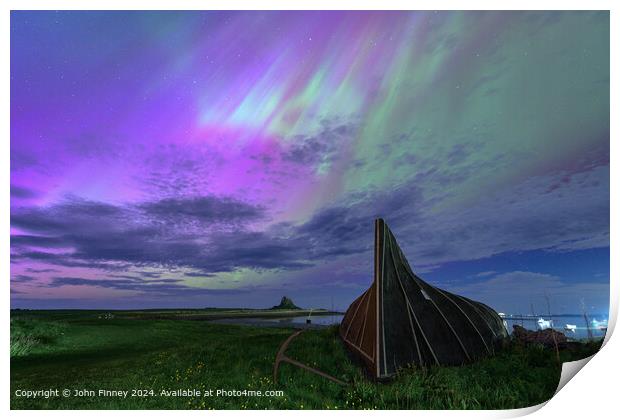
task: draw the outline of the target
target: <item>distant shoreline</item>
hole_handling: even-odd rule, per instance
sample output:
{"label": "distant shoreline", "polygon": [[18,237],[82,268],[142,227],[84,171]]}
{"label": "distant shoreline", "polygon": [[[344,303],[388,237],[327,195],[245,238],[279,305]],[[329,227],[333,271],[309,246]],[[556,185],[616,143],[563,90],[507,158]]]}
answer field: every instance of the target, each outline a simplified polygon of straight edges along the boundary
{"label": "distant shoreline", "polygon": [[283,318],[305,316],[318,316],[341,315],[343,313],[325,310],[310,310],[306,309],[296,310],[283,310],[263,309],[261,310],[235,310],[209,311],[189,313],[170,313],[160,312],[156,313],[150,312],[143,313],[137,312],[133,312],[125,314],[120,314],[121,317],[139,319],[173,319],[196,320],[212,320],[242,318]]}
{"label": "distant shoreline", "polygon": [[286,318],[306,316],[318,316],[343,315],[343,312],[332,311],[321,309],[301,309],[297,310],[281,309],[253,309],[231,308],[205,308],[199,309],[127,310],[48,310],[11,310],[11,314],[33,312],[44,313],[48,312],[53,313],[91,313],[98,316],[110,314],[117,318],[153,320],[158,319],[199,320],[210,320],[244,318]]}

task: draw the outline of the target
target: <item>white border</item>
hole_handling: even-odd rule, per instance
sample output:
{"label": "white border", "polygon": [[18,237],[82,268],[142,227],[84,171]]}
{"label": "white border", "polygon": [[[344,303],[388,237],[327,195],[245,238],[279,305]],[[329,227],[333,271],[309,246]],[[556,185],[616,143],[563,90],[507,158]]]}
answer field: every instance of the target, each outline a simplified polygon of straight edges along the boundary
{"label": "white border", "polygon": [[[364,0],[311,0],[281,1],[220,0],[212,1],[182,0],[169,1],[157,0],[4,0],[1,4],[0,30],[3,92],[1,107],[2,121],[2,136],[0,158],[0,190],[4,199],[0,208],[2,229],[5,233],[1,239],[2,272],[5,283],[3,292],[6,305],[2,312],[2,348],[7,349],[2,361],[3,373],[0,391],[4,410],[9,410],[10,377],[9,340],[9,319],[10,295],[8,283],[10,276],[9,256],[10,150],[9,146],[10,130],[10,66],[10,10],[28,10],[32,9],[51,10],[108,10],[112,9],[141,10],[145,9],[164,10],[263,10],[276,9],[299,10],[334,10],[343,9],[366,10],[524,10],[611,10],[611,75],[618,75],[618,20],[616,2],[600,0],[578,1],[521,0],[483,1],[420,0],[416,1],[383,0],[379,2]],[[489,411],[422,411],[412,412],[374,411],[369,412],[323,411],[319,412],[299,411],[290,413],[301,419],[316,419],[316,415],[329,418],[382,416],[437,418],[452,417],[477,419],[517,417],[532,413],[534,418],[561,418],[565,419],[608,418],[610,413],[615,412],[617,395],[615,391],[618,378],[618,358],[620,346],[617,339],[609,340],[617,319],[619,289],[617,264],[612,263],[610,275],[611,281],[610,327],[605,346],[579,374],[579,379],[570,381],[559,393],[546,404],[519,410]],[[253,412],[228,410],[214,413],[169,411],[115,411],[111,413],[103,411],[11,411],[10,415],[15,418],[45,417],[51,419],[75,419],[87,416],[96,419],[106,419],[111,415],[116,417],[166,419],[172,417],[202,418],[206,415],[227,419],[250,415],[254,418],[271,420],[275,417],[288,416],[288,412],[273,411]],[[618,214],[619,207],[615,181],[618,177],[618,170],[611,165],[611,214]],[[618,261],[618,252],[614,244],[618,226],[611,218],[611,262]],[[616,79],[611,79],[611,109],[617,109],[618,87]],[[617,119],[611,118],[611,138],[617,138]],[[611,140],[611,161],[617,156],[617,148]]]}

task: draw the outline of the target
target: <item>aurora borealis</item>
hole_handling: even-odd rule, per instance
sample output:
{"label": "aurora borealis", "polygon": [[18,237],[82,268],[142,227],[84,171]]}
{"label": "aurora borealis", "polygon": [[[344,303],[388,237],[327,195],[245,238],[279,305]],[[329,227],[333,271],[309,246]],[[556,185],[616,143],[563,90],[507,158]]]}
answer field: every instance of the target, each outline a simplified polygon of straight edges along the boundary
{"label": "aurora borealis", "polygon": [[547,292],[556,312],[577,312],[582,298],[592,311],[607,312],[609,299],[609,14],[592,12],[11,12],[11,307],[54,308],[123,308],[229,306],[264,307],[273,305],[285,294],[304,307],[346,307],[372,280],[373,218],[382,216],[392,229],[415,271],[434,285],[484,301],[505,312],[527,311],[533,303],[540,308]]}

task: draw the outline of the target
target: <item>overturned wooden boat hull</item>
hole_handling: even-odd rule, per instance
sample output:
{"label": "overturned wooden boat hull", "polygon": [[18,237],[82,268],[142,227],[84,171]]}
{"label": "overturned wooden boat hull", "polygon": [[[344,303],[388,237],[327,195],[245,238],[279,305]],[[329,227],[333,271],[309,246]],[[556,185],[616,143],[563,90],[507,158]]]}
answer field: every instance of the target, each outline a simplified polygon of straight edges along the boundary
{"label": "overturned wooden boat hull", "polygon": [[395,237],[382,219],[376,219],[375,226],[374,281],[370,287],[350,305],[340,325],[340,335],[347,346],[365,362],[371,376],[377,379],[391,378],[401,367],[411,365],[460,365],[494,353],[497,344],[508,336],[505,326],[496,311],[486,305],[432,286],[415,275],[397,243]]}

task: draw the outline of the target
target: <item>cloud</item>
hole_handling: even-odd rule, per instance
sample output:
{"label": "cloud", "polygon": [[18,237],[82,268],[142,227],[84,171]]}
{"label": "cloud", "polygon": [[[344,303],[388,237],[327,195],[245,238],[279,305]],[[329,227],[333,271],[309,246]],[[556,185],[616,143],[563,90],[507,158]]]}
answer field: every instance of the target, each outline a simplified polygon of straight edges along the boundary
{"label": "cloud", "polygon": [[26,271],[32,273],[43,273],[58,272],[58,270],[49,268],[43,269],[41,269],[27,268]]}
{"label": "cloud", "polygon": [[[300,270],[348,257],[351,264],[360,266],[372,262],[373,234],[373,218],[383,217],[391,227],[413,267],[436,267],[446,262],[481,259],[502,253],[542,249],[553,252],[609,246],[609,166],[599,165],[569,173],[559,172],[533,177],[513,187],[497,192],[467,206],[444,206],[447,196],[428,196],[418,183],[420,175],[389,189],[370,189],[349,194],[339,201],[319,209],[304,223],[277,223],[260,230],[250,230],[250,222],[269,218],[262,208],[224,197],[167,198],[157,201],[124,206],[93,202],[73,197],[53,206],[17,208],[12,215],[11,224],[30,233],[12,236],[12,261],[34,260],[65,267],[87,267],[111,271],[132,268],[164,271],[179,267],[192,276],[207,276],[244,269],[260,270]],[[39,248],[58,250],[62,252],[43,252]],[[459,148],[454,153],[467,153]]]}
{"label": "cloud", "polygon": [[157,201],[144,204],[140,206],[143,209],[150,215],[174,222],[188,218],[193,218],[207,222],[235,222],[239,221],[246,222],[253,220],[259,219],[265,216],[263,207],[255,206],[234,199],[223,197],[206,196],[204,197],[176,198],[168,198]]}
{"label": "cloud", "polygon": [[68,242],[60,237],[37,236],[35,235],[12,235],[10,239],[11,245],[12,247],[31,246],[47,248],[60,248],[66,246]]}
{"label": "cloud", "polygon": [[308,248],[309,244],[302,238],[296,238],[295,236],[279,237],[272,234],[274,232],[251,232],[237,231],[230,233],[215,235],[203,261],[195,261],[193,266],[208,271],[214,272],[233,271],[240,268],[249,268],[257,270],[266,269],[280,269],[284,270],[304,268],[312,264],[306,261],[309,257]]}
{"label": "cloud", "polygon": [[[531,178],[513,187],[496,192],[466,206],[455,207],[437,206],[425,199],[424,193],[419,194],[417,201],[411,200],[406,204],[418,210],[414,214],[412,210],[409,217],[393,216],[394,209],[389,209],[384,215],[413,264],[434,264],[452,261],[476,260],[502,253],[532,250],[565,251],[609,246],[609,166],[603,165],[585,171],[573,173],[568,179],[563,171]],[[402,195],[404,189],[396,195]],[[549,190],[552,185],[557,187]]]}
{"label": "cloud", "polygon": [[293,138],[289,147],[282,151],[281,156],[282,160],[313,167],[315,170],[331,166],[334,162],[342,157],[342,153],[352,141],[358,128],[357,122],[342,122],[327,120],[321,120],[321,127],[318,132],[306,135],[298,135]]}
{"label": "cloud", "polygon": [[76,277],[54,277],[48,285],[50,287],[75,286],[86,286],[97,287],[128,291],[132,291],[151,294],[164,295],[173,295],[177,296],[185,294],[193,295],[202,294],[210,295],[247,293],[249,290],[235,289],[210,289],[190,287],[176,283],[181,281],[177,279],[163,279],[146,281],[138,279],[88,279]]}
{"label": "cloud", "polygon": [[135,271],[135,273],[140,275],[143,278],[158,278],[164,273],[162,272],[142,271]]}
{"label": "cloud", "polygon": [[213,274],[205,272],[201,272],[189,271],[191,272],[186,272],[185,271],[184,276],[189,277],[213,277]]}
{"label": "cloud", "polygon": [[499,311],[517,313],[530,313],[530,303],[536,312],[548,312],[545,296],[549,297],[550,309],[552,313],[567,311],[573,311],[579,307],[583,298],[588,307],[595,306],[601,309],[607,309],[609,302],[609,282],[594,282],[585,280],[581,282],[567,282],[555,275],[544,273],[521,271],[514,271],[498,274],[487,280],[446,288],[450,291],[487,303]]}
{"label": "cloud", "polygon": [[29,282],[35,280],[35,277],[27,275],[25,275],[19,274],[21,275],[16,275],[11,277],[11,282],[18,283],[22,283]]}
{"label": "cloud", "polygon": [[373,228],[373,220],[378,217],[387,217],[390,222],[396,224],[402,223],[406,220],[414,221],[418,218],[417,207],[409,204],[419,198],[421,193],[417,187],[412,185],[402,185],[392,190],[383,191],[377,190],[353,194],[336,204],[320,209],[305,223],[291,227],[291,232],[289,236],[307,244],[304,248],[308,258],[314,261],[337,258],[370,251],[374,245]]}
{"label": "cloud", "polygon": [[[428,266],[457,261],[476,260],[507,252],[538,250],[556,252],[609,246],[609,165],[600,165],[571,173],[559,172],[533,177],[513,187],[499,191],[466,206],[447,206],[443,203],[450,197],[429,197],[414,179],[391,189],[381,190],[377,189],[351,195],[337,204],[320,209],[305,223],[295,227],[291,236],[306,238],[310,246],[308,255],[320,258],[333,258],[343,255],[366,253],[372,248],[372,219],[382,216],[390,226],[413,266],[420,265]],[[548,186],[560,183],[551,192]]]}
{"label": "cloud", "polygon": [[470,277],[477,278],[482,278],[491,276],[498,273],[495,271],[485,271],[476,274]]}
{"label": "cloud", "polygon": [[[606,311],[609,307],[609,281],[596,282],[586,279],[579,282],[568,282],[555,275],[522,271],[516,271],[507,273],[500,274],[484,282],[476,283],[461,287],[457,290],[472,296],[503,307],[513,312],[522,311],[529,311],[530,307],[523,308],[523,304],[532,303],[536,311],[545,312],[549,310],[553,313],[572,312],[581,307],[582,301],[588,309],[593,307]],[[549,299],[549,309],[547,308],[546,295]]]}
{"label": "cloud", "polygon": [[[61,203],[47,207],[16,208],[11,217],[12,225],[33,234],[17,234],[12,236],[12,261],[34,260],[65,267],[84,267],[107,270],[127,269],[130,265],[154,268],[188,267],[205,273],[226,272],[242,268],[265,269],[287,269],[304,267],[308,264],[300,260],[299,250],[304,248],[293,239],[275,236],[265,232],[249,231],[244,225],[265,216],[263,209],[229,198],[210,197],[167,199],[135,205],[117,206],[70,197]],[[63,248],[64,252],[47,252],[40,249]]]}
{"label": "cloud", "polygon": [[11,184],[10,189],[10,194],[12,198],[18,198],[23,199],[34,198],[38,196],[39,195],[36,191],[23,187]]}
{"label": "cloud", "polygon": [[[129,264],[117,262],[111,262],[92,260],[91,261],[79,259],[74,253],[68,253],[60,254],[37,251],[21,251],[11,254],[11,263],[18,263],[26,261],[35,261],[53,265],[65,268],[73,268],[77,267],[109,271],[118,271],[130,268]],[[59,271],[54,269],[53,271]]]}
{"label": "cloud", "polygon": [[101,229],[99,221],[105,221],[109,226],[112,222],[121,223],[127,216],[122,208],[114,205],[86,200],[76,197],[68,197],[60,203],[47,207],[19,207],[11,210],[11,226],[17,227],[30,232],[34,232],[41,235],[48,234],[66,235],[67,231],[75,234],[82,232],[90,232]]}

